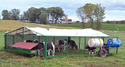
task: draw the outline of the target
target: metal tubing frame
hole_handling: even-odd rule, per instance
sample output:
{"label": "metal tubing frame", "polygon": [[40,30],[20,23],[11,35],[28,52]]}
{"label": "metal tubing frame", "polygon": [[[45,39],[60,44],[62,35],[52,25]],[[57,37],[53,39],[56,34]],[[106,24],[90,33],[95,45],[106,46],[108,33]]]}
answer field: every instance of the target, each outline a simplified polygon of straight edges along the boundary
{"label": "metal tubing frame", "polygon": [[68,54],[68,36],[66,39],[66,57]]}
{"label": "metal tubing frame", "polygon": [[80,45],[81,37],[79,37],[79,48],[80,50]]}
{"label": "metal tubing frame", "polygon": [[4,43],[5,41],[4,45],[5,43],[4,50],[5,52],[6,48],[6,36],[8,35],[4,34]]}
{"label": "metal tubing frame", "polygon": [[14,41],[15,39],[13,35],[13,44],[16,42]]}
{"label": "metal tubing frame", "polygon": [[33,44],[34,42],[34,35],[33,37]]}
{"label": "metal tubing frame", "polygon": [[[81,37],[84,38],[84,55],[68,55],[68,38],[69,36],[38,36],[38,39],[39,37],[45,37],[45,49],[44,50],[43,58],[45,58],[45,57],[51,57],[51,56],[47,56],[47,41],[48,40],[47,37],[66,37],[67,40],[67,43],[66,43],[66,55],[64,55],[65,58],[66,56],[91,56],[91,55],[86,55],[86,38],[89,38],[89,37],[83,37],[83,36],[80,37],[79,35],[79,49],[80,49],[80,41],[81,41]],[[24,35],[24,32],[23,33],[22,35],[19,36],[22,36],[22,40],[24,40],[24,36],[33,36],[33,40],[34,40],[34,36],[36,36],[36,35]],[[92,38],[103,38],[104,39],[104,38],[118,38],[118,37],[92,37]],[[4,49],[6,49],[6,38],[8,35],[10,36],[9,34],[6,34],[4,36],[5,37],[5,46]],[[118,47],[116,48],[116,54],[118,54]],[[14,36],[13,36],[13,43],[14,43]],[[72,37],[77,37],[77,36],[72,36]],[[22,31],[24,31],[24,27]],[[52,57],[56,57],[56,56],[52,56]],[[63,56],[62,54],[61,56]],[[34,41],[33,41],[34,42]]]}
{"label": "metal tubing frame", "polygon": [[118,47],[116,47],[116,54],[118,54]]}
{"label": "metal tubing frame", "polygon": [[86,36],[84,39],[84,57],[86,54]]}
{"label": "metal tubing frame", "polygon": [[44,48],[45,46],[44,51],[43,58],[47,57],[47,36],[45,36],[45,43]]}

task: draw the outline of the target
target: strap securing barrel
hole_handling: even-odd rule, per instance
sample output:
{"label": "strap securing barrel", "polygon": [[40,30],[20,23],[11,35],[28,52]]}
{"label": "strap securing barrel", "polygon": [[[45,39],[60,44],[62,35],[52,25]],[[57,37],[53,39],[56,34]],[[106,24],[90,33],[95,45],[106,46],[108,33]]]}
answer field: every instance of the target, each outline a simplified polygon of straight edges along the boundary
{"label": "strap securing barrel", "polygon": [[99,39],[100,43],[100,46],[102,50],[102,46],[101,39]]}

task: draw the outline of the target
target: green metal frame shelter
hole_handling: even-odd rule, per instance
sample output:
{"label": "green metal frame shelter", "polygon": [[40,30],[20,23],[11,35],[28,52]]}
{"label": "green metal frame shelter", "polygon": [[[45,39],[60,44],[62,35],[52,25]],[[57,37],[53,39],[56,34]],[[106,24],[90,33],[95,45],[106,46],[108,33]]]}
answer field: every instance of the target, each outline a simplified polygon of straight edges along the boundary
{"label": "green metal frame shelter", "polygon": [[[91,38],[103,38],[101,39],[105,40],[109,38],[119,38],[117,37],[108,37],[110,36],[99,31],[91,29],[53,29],[55,28],[51,29],[48,29],[36,27],[35,28],[25,27],[21,27],[21,28],[5,33],[4,38],[5,36],[5,48],[4,46],[5,51],[15,52],[28,54],[32,54],[37,55],[37,51],[25,49],[17,48],[12,48],[11,45],[12,45],[19,42],[23,42],[25,40],[38,40],[39,42],[43,41],[41,42],[45,42],[44,54],[43,55],[39,55],[41,56],[45,57],[43,58],[48,57],[59,57],[74,56],[89,56],[85,46],[86,46],[87,42],[88,39]],[[47,53],[47,43],[50,42],[54,42],[55,45],[56,43],[56,41],[60,39],[65,39],[67,40],[66,47],[66,51],[64,52],[60,52],[56,51],[55,56],[48,56]],[[77,46],[78,46],[78,50],[72,50],[68,49],[68,39],[69,37],[76,42]],[[116,53],[118,53],[118,47],[116,50]]]}

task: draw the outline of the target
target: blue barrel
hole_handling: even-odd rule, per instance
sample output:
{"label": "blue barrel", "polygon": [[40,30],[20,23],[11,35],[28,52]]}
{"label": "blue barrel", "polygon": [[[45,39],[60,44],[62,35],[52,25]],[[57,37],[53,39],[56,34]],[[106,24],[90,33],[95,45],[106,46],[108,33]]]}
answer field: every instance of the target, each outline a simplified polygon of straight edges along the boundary
{"label": "blue barrel", "polygon": [[119,39],[108,39],[107,43],[109,47],[120,47],[122,44],[121,40]]}

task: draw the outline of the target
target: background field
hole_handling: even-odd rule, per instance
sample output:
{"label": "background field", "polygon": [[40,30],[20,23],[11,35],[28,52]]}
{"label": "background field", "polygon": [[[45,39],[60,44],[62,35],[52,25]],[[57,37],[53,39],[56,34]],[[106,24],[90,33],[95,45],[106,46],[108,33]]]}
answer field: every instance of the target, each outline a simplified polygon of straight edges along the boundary
{"label": "background field", "polygon": [[[125,24],[112,24],[102,23],[101,28],[101,30],[110,30],[115,31],[113,30],[118,31],[116,30],[121,31],[125,31]],[[72,24],[47,24],[50,25],[55,26],[68,27],[81,28],[82,28],[82,23],[76,23]],[[90,27],[90,24],[86,24],[85,27],[88,28]],[[96,29],[96,24],[94,24],[94,29]],[[114,28],[114,26],[115,26],[115,27]]]}
{"label": "background field", "polygon": [[[30,27],[36,27],[49,28],[65,28],[63,27],[51,26],[39,25],[35,24],[37,25],[29,23],[25,23],[17,21],[11,20],[0,20],[0,31],[5,31],[3,32],[7,31],[11,31],[25,26]],[[71,27],[64,27],[67,28],[73,28]]]}
{"label": "background field", "polygon": [[[15,53],[7,52],[3,51],[4,43],[4,32],[0,32],[0,67],[51,67],[49,66],[54,67],[125,67],[125,40],[124,34],[125,32],[104,32],[110,35],[117,36],[122,40],[122,45],[119,49],[119,53],[117,56],[115,53],[115,48],[112,48],[110,51],[111,54],[107,57],[103,58],[97,56],[93,56],[89,57],[91,56],[83,57],[85,56],[79,57],[60,57],[50,58],[46,58],[44,61],[43,58],[39,57],[28,57],[30,56]],[[4,31],[8,30],[9,28],[10,30],[13,29],[18,28],[20,25],[16,22],[17,23],[13,24],[6,25],[6,27],[3,26],[4,28],[1,29],[2,24],[1,26],[0,24],[0,30]],[[37,26],[38,25],[33,25],[33,27]],[[8,24],[8,22],[11,22],[9,21],[5,22]],[[66,28],[64,27],[59,27],[62,28]],[[5,30],[3,29],[5,28]],[[15,26],[12,26],[13,25]]]}

